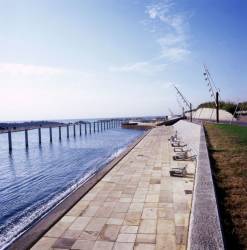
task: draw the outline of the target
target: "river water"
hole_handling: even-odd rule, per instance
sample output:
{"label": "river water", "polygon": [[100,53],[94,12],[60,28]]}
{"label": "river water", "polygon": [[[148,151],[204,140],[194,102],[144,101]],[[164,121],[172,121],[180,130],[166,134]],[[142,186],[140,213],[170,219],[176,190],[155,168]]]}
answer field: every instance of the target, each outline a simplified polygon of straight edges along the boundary
{"label": "river water", "polygon": [[38,130],[29,131],[29,149],[25,150],[25,145],[24,132],[18,132],[12,133],[13,150],[11,155],[8,151],[8,141],[7,134],[0,134],[0,239],[0,249],[3,249],[32,225],[32,224],[43,216],[75,189],[97,170],[103,167],[110,161],[116,157],[130,144],[144,133],[140,131],[118,128],[110,129],[102,132],[79,136],[79,130],[76,137],[72,136],[72,127],[70,138],[66,139],[66,128],[62,128],[62,141],[59,143],[58,134],[58,128],[53,129],[53,143],[49,143],[49,129],[42,129],[42,145],[38,146]]}

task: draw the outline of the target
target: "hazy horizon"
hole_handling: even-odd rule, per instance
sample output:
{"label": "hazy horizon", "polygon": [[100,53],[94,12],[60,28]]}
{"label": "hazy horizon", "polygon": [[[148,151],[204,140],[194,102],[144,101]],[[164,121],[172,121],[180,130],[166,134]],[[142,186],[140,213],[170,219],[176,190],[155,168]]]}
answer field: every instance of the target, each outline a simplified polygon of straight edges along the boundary
{"label": "hazy horizon", "polygon": [[246,100],[247,86],[247,76],[243,73],[247,72],[247,36],[246,32],[247,18],[247,2],[243,0],[216,1],[191,0],[193,1],[179,0],[108,0],[104,1],[96,0],[73,1],[59,0],[50,1],[18,0],[5,1],[0,0],[0,20],[2,24],[0,35],[0,98],[1,102],[0,121],[73,119],[79,118],[151,116],[170,114],[169,109],[176,113],[181,113],[173,83],[177,86],[195,107],[202,102],[211,101],[207,86],[203,76],[203,64],[207,65],[221,94],[221,100],[238,102]]}
{"label": "hazy horizon", "polygon": [[[87,117],[71,118],[55,119],[57,118],[51,119],[33,119],[15,120],[0,120],[0,123],[16,122],[20,122],[43,121],[62,121],[85,120],[91,120],[110,119],[127,118],[144,118],[161,117],[166,115],[144,115],[142,116],[128,116],[110,117]],[[169,113],[168,116],[170,116]]]}

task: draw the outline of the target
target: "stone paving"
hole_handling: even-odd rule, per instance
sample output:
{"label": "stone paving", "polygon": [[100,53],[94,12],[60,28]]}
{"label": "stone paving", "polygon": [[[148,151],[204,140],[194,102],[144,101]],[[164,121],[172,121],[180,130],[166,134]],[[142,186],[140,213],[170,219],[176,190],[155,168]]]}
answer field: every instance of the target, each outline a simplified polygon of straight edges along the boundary
{"label": "stone paving", "polygon": [[[160,249],[179,250],[186,249],[186,244],[187,240],[195,167],[193,162],[177,163],[172,160],[173,151],[167,139],[175,132],[172,127],[162,127],[155,128],[126,156],[100,181],[62,218],[33,246],[32,250],[43,249],[63,249],[108,250],[112,249],[121,250],[138,249],[143,250]],[[189,174],[185,177],[170,177],[169,172],[170,166],[176,166],[179,164],[187,164]]]}

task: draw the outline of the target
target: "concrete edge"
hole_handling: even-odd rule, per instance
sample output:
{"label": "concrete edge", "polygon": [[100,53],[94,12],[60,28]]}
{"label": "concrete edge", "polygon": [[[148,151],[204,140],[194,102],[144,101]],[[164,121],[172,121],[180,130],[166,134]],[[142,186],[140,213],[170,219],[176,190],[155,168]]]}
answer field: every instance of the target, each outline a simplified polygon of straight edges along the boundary
{"label": "concrete edge", "polygon": [[123,152],[116,158],[114,159],[104,167],[102,168],[92,176],[84,183],[80,187],[74,191],[36,223],[29,229],[25,232],[5,249],[14,250],[23,250],[30,249],[47,231],[67,213],[78,201],[98,183],[102,178],[132,150],[149,134],[151,130],[148,130],[140,137],[134,142]]}
{"label": "concrete edge", "polygon": [[195,177],[194,188],[192,200],[192,208],[190,217],[189,230],[188,240],[187,245],[187,250],[202,250],[206,249],[211,250],[224,250],[224,244],[219,215],[218,210],[217,203],[211,169],[208,151],[206,141],[204,128],[205,127],[201,126],[200,140],[199,153],[197,161],[197,167]]}
{"label": "concrete edge", "polygon": [[182,117],[178,117],[180,118],[176,118],[165,121],[158,125],[159,126],[165,125],[166,126],[171,126],[178,122],[180,122],[178,121],[185,119]]}

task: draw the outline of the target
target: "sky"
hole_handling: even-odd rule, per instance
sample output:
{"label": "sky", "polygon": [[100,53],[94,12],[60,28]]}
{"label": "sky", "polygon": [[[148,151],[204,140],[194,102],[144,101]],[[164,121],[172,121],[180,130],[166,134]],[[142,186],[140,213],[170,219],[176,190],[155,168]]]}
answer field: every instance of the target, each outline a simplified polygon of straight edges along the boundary
{"label": "sky", "polygon": [[181,113],[180,101],[173,86],[177,86],[194,107],[203,102],[212,100],[203,76],[203,64],[207,66],[220,93],[221,100],[239,102],[247,99],[247,1],[242,0],[97,0],[0,0],[0,121],[59,119],[161,115],[169,115],[170,110],[174,113]]}

